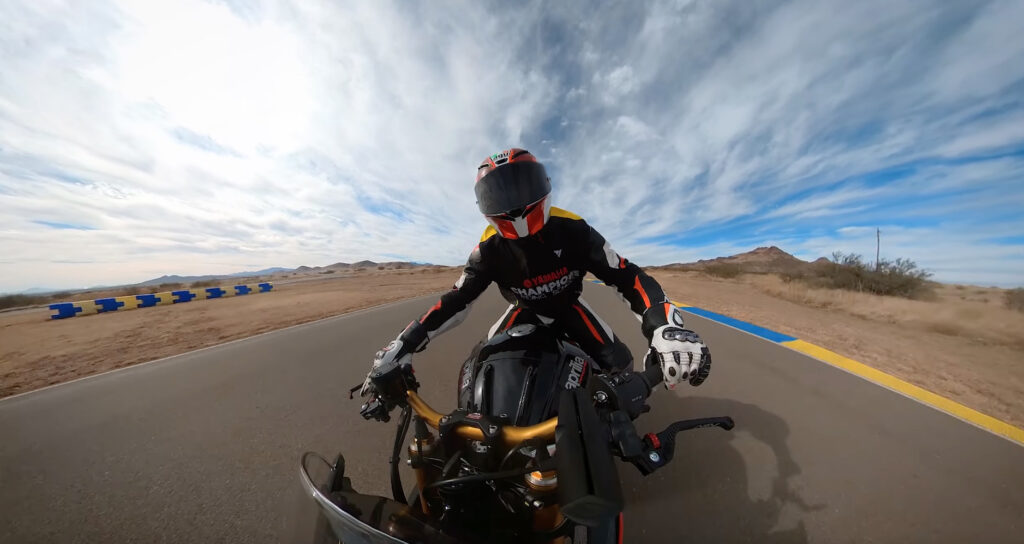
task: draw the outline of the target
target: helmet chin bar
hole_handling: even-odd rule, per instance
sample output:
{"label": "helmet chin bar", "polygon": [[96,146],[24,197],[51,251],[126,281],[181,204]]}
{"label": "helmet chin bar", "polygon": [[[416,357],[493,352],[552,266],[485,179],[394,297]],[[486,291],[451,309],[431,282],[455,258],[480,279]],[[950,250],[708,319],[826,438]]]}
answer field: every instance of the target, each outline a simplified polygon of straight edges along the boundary
{"label": "helmet chin bar", "polygon": [[497,231],[503,237],[509,239],[525,238],[539,232],[547,222],[550,216],[550,194],[524,209],[530,210],[520,217],[514,217],[508,214],[501,216],[484,216],[487,220]]}
{"label": "helmet chin bar", "polygon": [[519,217],[512,221],[513,226],[519,238],[529,237],[531,233],[529,226],[525,217]]}
{"label": "helmet chin bar", "polygon": [[551,206],[550,195],[546,195],[540,200],[532,203],[521,211],[516,210],[520,215],[516,216],[511,213],[500,215],[485,215],[486,220],[496,229],[500,236],[509,239],[516,239],[528,237],[540,231],[546,224],[550,216],[550,210]]}
{"label": "helmet chin bar", "polygon": [[487,220],[497,231],[500,236],[509,239],[517,239],[529,235],[528,229],[525,218],[507,219],[489,216],[484,216]]}

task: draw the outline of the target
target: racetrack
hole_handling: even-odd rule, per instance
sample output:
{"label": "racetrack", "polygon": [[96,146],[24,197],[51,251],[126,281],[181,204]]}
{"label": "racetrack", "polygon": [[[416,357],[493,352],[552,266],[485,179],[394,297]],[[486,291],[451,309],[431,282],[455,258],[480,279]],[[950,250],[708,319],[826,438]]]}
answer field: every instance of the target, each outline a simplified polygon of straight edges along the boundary
{"label": "racetrack", "polygon": [[[278,542],[291,539],[298,495],[298,459],[303,450],[345,454],[349,474],[358,490],[388,495],[386,469],[395,425],[365,422],[357,414],[359,402],[347,400],[347,389],[363,380],[373,353],[436,300],[432,295],[246,339],[0,401],[0,542]],[[706,338],[716,361],[710,379],[701,387],[654,393],[651,413],[637,421],[641,431],[657,431],[674,419],[729,414],[738,422],[735,431],[701,430],[682,435],[675,463],[645,479],[628,465],[619,465],[626,499],[626,540],[651,542],[1020,542],[1024,536],[1024,449],[1018,445],[791,350],[695,316],[688,323]],[[466,323],[436,340],[415,361],[422,396],[441,411],[453,408],[457,367],[504,307],[493,287],[476,305]],[[635,319],[609,288],[587,284],[585,298],[639,355],[645,347]]]}

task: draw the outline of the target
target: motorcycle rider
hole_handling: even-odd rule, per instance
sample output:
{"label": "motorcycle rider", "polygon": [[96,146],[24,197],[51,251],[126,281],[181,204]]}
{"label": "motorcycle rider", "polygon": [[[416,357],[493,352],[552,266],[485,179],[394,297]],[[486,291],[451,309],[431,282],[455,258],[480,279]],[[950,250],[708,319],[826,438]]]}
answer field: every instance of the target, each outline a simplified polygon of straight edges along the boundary
{"label": "motorcycle rider", "polygon": [[580,297],[584,275],[589,272],[608,285],[615,287],[641,322],[641,330],[650,343],[650,354],[662,367],[666,387],[671,389],[684,380],[697,387],[709,376],[711,361],[709,350],[695,332],[684,328],[681,312],[670,303],[660,285],[637,266],[614,252],[606,240],[579,216],[550,204],[550,181],[542,164],[527,150],[512,148],[486,158],[478,167],[475,188],[479,208],[489,223],[478,244],[472,251],[463,272],[450,291],[417,320],[411,322],[396,338],[376,354],[371,371],[360,393],[364,396],[371,392],[370,378],[410,364],[412,353],[421,351],[432,338],[462,323],[475,299],[494,281],[510,306],[489,331],[490,337],[516,324],[542,322],[560,327],[605,371],[627,370],[632,362],[630,351]]}

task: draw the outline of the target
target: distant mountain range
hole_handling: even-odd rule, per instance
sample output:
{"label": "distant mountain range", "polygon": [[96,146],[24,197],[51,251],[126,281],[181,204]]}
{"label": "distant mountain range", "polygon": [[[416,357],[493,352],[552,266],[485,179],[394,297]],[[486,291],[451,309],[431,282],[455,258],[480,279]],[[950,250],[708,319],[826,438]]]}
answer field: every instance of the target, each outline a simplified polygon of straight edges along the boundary
{"label": "distant mountain range", "polygon": [[215,280],[246,277],[254,277],[269,276],[282,273],[290,273],[296,269],[278,267],[272,267],[260,270],[218,275],[187,276],[173,275],[166,275],[135,284],[141,286],[159,285],[166,283],[189,283],[199,281]]}
{"label": "distant mountain range", "polygon": [[368,260],[353,263],[340,262],[324,266],[311,267],[307,266],[300,266],[296,268],[273,267],[260,270],[218,275],[191,276],[167,275],[145,281],[134,285],[145,286],[150,286],[168,283],[190,283],[199,281],[220,280],[235,278],[242,278],[263,277],[296,273],[307,273],[331,271],[369,269],[375,269],[381,267],[395,269],[406,269],[425,266],[436,266],[431,264],[403,262],[385,262],[379,263]]}
{"label": "distant mountain range", "polygon": [[136,286],[147,287],[152,287],[164,284],[188,284],[200,281],[229,280],[233,278],[271,278],[297,273],[324,273],[328,271],[354,271],[364,269],[376,269],[382,267],[386,269],[408,269],[420,267],[434,267],[439,266],[428,263],[400,262],[391,261],[378,263],[370,260],[365,260],[353,263],[340,262],[325,266],[300,266],[296,268],[272,267],[259,270],[239,272],[227,274],[187,276],[177,275],[166,275],[134,284],[94,286],[86,288],[71,288],[59,289],[40,287],[35,287],[16,293],[5,293],[20,295],[46,295],[58,293],[66,293],[70,294],[107,289],[112,289]]}
{"label": "distant mountain range", "polygon": [[20,292],[17,294],[30,295],[38,295],[56,292],[58,291],[57,289],[47,288],[34,287]]}
{"label": "distant mountain range", "polygon": [[354,263],[350,263],[340,262],[325,266],[319,267],[300,266],[293,271],[298,272],[317,272],[329,270],[346,270],[386,268],[395,269],[409,269],[419,267],[427,267],[438,266],[427,263],[399,262],[382,262],[378,263],[373,261],[365,260]]}

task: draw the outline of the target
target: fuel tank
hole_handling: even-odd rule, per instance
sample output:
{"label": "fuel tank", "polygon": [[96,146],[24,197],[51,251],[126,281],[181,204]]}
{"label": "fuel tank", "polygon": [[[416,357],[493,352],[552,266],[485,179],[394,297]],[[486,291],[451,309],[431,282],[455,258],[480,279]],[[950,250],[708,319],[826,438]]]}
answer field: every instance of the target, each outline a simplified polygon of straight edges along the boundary
{"label": "fuel tank", "polygon": [[573,389],[584,386],[594,365],[592,360],[578,347],[550,328],[542,325],[522,324],[510,328],[477,345],[460,370],[458,385],[458,404],[460,408],[500,418],[513,425],[524,426],[541,422],[557,415],[560,392],[565,389]]}

